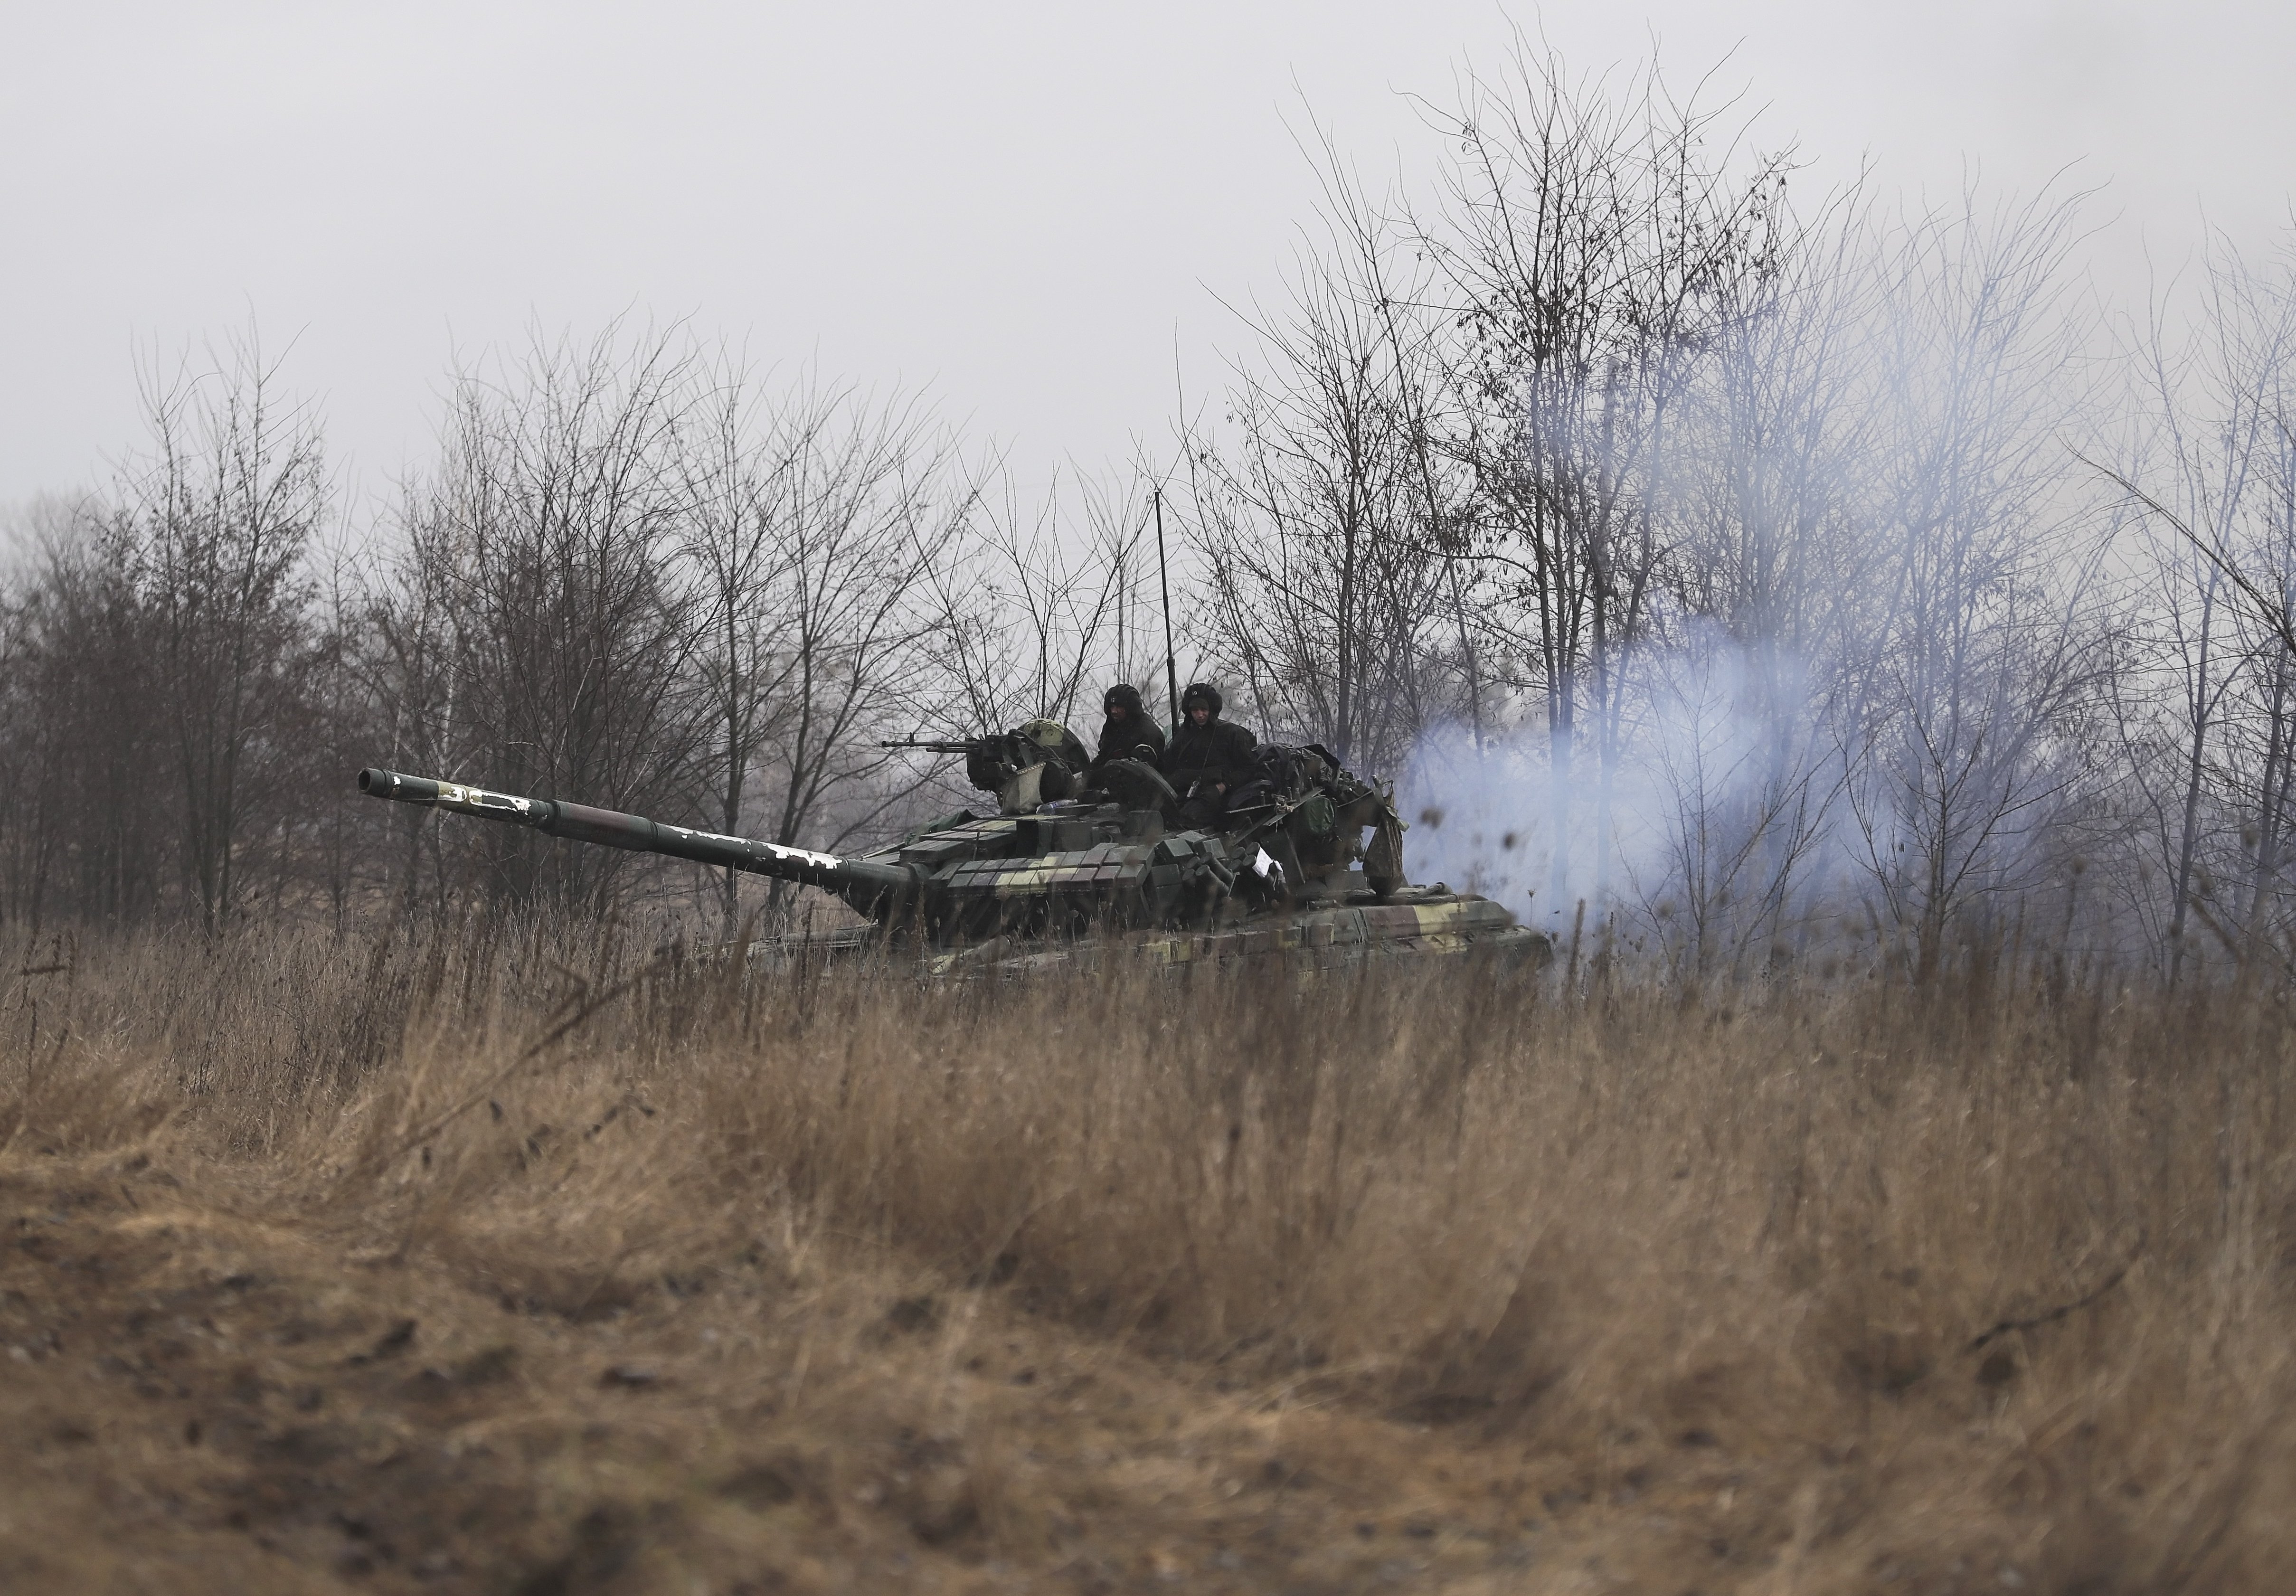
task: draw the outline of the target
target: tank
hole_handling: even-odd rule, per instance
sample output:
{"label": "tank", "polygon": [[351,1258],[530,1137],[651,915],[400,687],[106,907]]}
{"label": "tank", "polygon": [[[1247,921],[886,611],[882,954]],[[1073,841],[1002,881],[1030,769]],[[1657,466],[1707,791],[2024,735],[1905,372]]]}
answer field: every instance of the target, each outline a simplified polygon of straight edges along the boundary
{"label": "tank", "polygon": [[1151,765],[1116,759],[1088,777],[1068,764],[1057,741],[1021,731],[994,738],[897,744],[964,755],[974,784],[998,796],[996,814],[960,811],[858,854],[840,855],[688,828],[572,802],[508,794],[372,767],[357,777],[362,794],[529,829],[578,844],[652,853],[809,886],[841,899],[861,922],[825,935],[758,943],[756,957],[876,948],[912,952],[931,973],[1025,970],[1117,954],[1166,967],[1276,958],[1316,967],[1375,957],[1458,954],[1476,947],[1544,963],[1549,942],[1486,896],[1407,882],[1402,867],[1402,825],[1388,793],[1353,776],[1320,746],[1263,748],[1253,781],[1238,788],[1222,815],[1191,824],[1179,797]]}

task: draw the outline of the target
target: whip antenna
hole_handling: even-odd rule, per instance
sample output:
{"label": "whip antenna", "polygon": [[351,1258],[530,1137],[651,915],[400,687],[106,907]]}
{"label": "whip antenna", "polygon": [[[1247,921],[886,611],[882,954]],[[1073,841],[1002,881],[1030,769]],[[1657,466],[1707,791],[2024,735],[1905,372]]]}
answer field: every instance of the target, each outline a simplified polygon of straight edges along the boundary
{"label": "whip antenna", "polygon": [[1181,723],[1181,718],[1173,639],[1164,529],[1161,511],[1161,492],[1160,484],[1154,490],[1153,503],[1158,546],[1160,579],[1167,651],[1166,663],[1169,717],[1172,733],[1176,737]]}

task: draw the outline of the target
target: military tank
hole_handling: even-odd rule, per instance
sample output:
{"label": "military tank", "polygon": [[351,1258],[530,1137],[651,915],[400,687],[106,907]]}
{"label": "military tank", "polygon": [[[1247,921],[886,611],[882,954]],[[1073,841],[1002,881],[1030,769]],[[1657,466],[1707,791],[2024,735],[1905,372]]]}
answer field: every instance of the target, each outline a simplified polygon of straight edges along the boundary
{"label": "military tank", "polygon": [[1389,794],[1353,776],[1322,746],[1263,748],[1255,780],[1239,787],[1214,823],[1189,824],[1181,798],[1151,764],[1119,758],[1089,773],[1077,768],[1073,739],[1054,722],[1037,722],[998,737],[890,745],[964,755],[973,785],[997,796],[995,814],[960,810],[865,851],[846,856],[698,830],[572,802],[501,793],[463,783],[368,767],[357,777],[362,794],[527,828],[570,841],[659,855],[814,887],[850,906],[861,920],[830,934],[756,944],[756,957],[878,947],[914,951],[929,972],[1014,971],[1118,954],[1167,966],[1278,957],[1317,966],[1374,957],[1458,953],[1477,947],[1545,962],[1550,944],[1488,897],[1405,880],[1400,822]]}

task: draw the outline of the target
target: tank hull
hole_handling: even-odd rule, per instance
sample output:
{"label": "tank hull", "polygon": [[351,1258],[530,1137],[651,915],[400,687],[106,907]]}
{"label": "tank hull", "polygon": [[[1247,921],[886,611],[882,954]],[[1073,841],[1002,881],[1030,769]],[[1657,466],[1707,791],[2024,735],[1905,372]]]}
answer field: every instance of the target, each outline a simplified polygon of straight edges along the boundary
{"label": "tank hull", "polygon": [[751,962],[773,968],[805,960],[885,959],[889,966],[938,978],[1025,975],[1119,963],[1161,970],[1281,964],[1304,970],[1332,969],[1362,963],[1477,954],[1537,969],[1552,960],[1552,943],[1545,934],[1520,926],[1502,905],[1479,896],[1442,894],[1414,901],[1312,905],[1250,916],[1201,929],[1119,930],[1063,938],[999,934],[957,946],[929,946],[912,952],[873,926],[853,926],[828,933],[767,939],[747,946]]}

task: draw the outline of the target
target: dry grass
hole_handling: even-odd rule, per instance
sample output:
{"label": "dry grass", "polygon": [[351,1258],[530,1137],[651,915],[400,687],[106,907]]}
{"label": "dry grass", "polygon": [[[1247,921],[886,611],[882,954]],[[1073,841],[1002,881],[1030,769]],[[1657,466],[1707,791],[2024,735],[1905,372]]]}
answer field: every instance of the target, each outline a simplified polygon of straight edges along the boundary
{"label": "dry grass", "polygon": [[1071,1589],[2053,1592],[2271,1591],[2295,1563],[2296,1161],[2286,1091],[2296,1032],[2277,994],[2161,995],[1978,982],[1922,995],[1877,981],[1724,999],[1611,985],[1564,1000],[1553,979],[1456,963],[1294,979],[1268,972],[935,986],[868,970],[800,970],[768,981],[640,960],[612,944],[468,928],[414,947],[287,936],[29,947],[0,1013],[0,1403],[14,1445],[0,1463],[0,1585],[12,1591]]}

